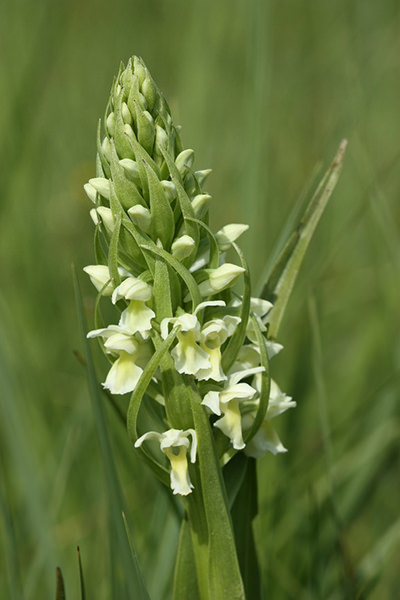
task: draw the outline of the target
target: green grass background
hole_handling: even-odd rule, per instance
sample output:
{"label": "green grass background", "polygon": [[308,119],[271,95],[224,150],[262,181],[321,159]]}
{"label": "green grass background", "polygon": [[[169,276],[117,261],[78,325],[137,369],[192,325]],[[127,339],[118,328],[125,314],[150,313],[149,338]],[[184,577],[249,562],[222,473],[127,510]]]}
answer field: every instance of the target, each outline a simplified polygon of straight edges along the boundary
{"label": "green grass background", "polygon": [[[256,524],[265,598],[284,599],[398,598],[400,561],[399,318],[400,3],[396,0],[369,2],[362,0],[130,0],[99,1],[89,0],[2,0],[0,7],[0,523],[0,597],[14,600],[55,598],[55,566],[62,566],[69,600],[79,597],[76,545],[81,547],[88,596],[100,600],[118,597],[119,566],[113,531],[108,519],[106,485],[84,370],[73,352],[82,350],[70,265],[80,268],[93,261],[90,205],[81,187],[94,173],[96,122],[103,114],[118,62],[140,54],[168,99],[186,145],[196,150],[196,168],[214,168],[207,188],[213,196],[211,215],[214,230],[228,222],[248,222],[251,228],[243,244],[251,264],[254,283],[262,276],[286,223],[314,183],[318,167],[328,163],[343,136],[350,140],[342,177],[312,243],[279,336],[286,349],[272,364],[273,375],[299,406],[276,422],[289,453],[275,458],[269,454],[259,462],[260,512]],[[126,499],[132,536],[153,600],[169,599],[178,528],[168,500],[129,446],[124,432],[110,411],[113,446]],[[94,293],[82,277],[85,310],[91,325]]]}

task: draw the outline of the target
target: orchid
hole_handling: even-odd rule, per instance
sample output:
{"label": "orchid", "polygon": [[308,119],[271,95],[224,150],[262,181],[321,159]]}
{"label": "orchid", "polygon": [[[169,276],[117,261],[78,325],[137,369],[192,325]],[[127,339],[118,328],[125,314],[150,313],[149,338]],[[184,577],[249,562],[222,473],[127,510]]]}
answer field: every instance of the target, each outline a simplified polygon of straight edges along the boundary
{"label": "orchid", "polygon": [[[194,150],[185,147],[166,101],[141,59],[133,57],[126,67],[122,65],[112,87],[104,121],[98,132],[96,175],[84,187],[92,204],[90,214],[95,226],[96,265],[84,267],[98,293],[94,309],[96,323],[106,325],[88,332],[87,337],[100,339],[100,347],[111,363],[102,385],[113,395],[130,394],[129,405],[122,400],[120,412],[125,413],[129,440],[163,484],[181,498],[184,513],[176,577],[176,600],[181,600],[195,584],[193,595],[200,600],[227,598],[245,599],[245,594],[231,514],[254,467],[254,460],[265,453],[280,454],[287,452],[270,422],[295,404],[270,377],[270,361],[282,348],[275,337],[306,246],[301,230],[273,267],[270,276],[257,297],[252,297],[252,283],[246,259],[236,242],[249,226],[232,222],[213,233],[208,212],[211,197],[204,188],[210,169],[194,170]],[[246,541],[254,546],[250,523],[255,513],[244,510]],[[309,211],[302,226],[310,232],[315,224],[310,216],[316,208]],[[147,452],[147,442],[157,441],[161,452]]]}

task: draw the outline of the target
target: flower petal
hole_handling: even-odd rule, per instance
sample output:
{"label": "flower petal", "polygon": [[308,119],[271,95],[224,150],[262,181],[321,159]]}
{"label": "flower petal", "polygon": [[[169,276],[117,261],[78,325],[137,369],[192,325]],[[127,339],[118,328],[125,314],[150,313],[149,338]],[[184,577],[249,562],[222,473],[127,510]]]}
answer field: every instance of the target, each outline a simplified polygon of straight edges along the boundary
{"label": "flower petal", "polygon": [[113,364],[103,385],[104,388],[109,390],[112,394],[125,394],[134,390],[141,375],[143,370],[135,364],[134,359],[131,354],[125,352],[121,352],[119,357]]}

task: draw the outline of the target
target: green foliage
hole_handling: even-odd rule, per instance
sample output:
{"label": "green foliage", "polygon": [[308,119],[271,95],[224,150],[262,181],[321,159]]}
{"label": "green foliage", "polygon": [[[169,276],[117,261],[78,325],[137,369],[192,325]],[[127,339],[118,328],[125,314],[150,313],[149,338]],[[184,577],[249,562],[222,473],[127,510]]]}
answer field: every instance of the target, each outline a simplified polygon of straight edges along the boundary
{"label": "green foliage", "polygon": [[[170,3],[118,0],[113,4],[91,0],[80,4],[5,0],[0,7],[0,36],[2,43],[0,134],[2,197],[0,208],[0,247],[2,284],[0,290],[0,454],[1,460],[0,597],[55,598],[55,565],[62,565],[68,600],[80,596],[75,547],[83,549],[86,594],[104,600],[120,590],[120,571],[115,556],[119,543],[108,524],[107,487],[84,370],[72,352],[82,350],[69,263],[83,266],[91,254],[92,229],[81,184],[93,175],[95,116],[101,116],[110,81],[120,59],[140,53],[173,105],[174,115],[184,126],[184,142],[196,147],[197,164],[212,165],[214,172],[206,186],[215,199],[211,207],[214,229],[227,222],[249,222],[245,254],[262,287],[265,272],[280,252],[314,184],[317,161],[330,158],[342,137],[349,137],[349,150],[341,180],[313,239],[280,330],[284,353],[273,361],[273,375],[299,404],[296,410],[281,418],[279,432],[289,452],[277,458],[267,456],[259,463],[259,514],[253,527],[263,579],[262,597],[291,598],[396,597],[400,579],[395,559],[400,539],[398,515],[399,469],[398,281],[400,261],[397,157],[400,42],[397,32],[398,8],[396,2],[288,2],[174,1]],[[130,530],[152,600],[171,598],[179,522],[170,500],[135,456],[115,411],[104,404],[111,427],[110,442],[124,493]],[[93,322],[94,303],[91,286],[84,281],[83,302],[88,321]],[[107,371],[101,355],[94,357],[99,374]]]}

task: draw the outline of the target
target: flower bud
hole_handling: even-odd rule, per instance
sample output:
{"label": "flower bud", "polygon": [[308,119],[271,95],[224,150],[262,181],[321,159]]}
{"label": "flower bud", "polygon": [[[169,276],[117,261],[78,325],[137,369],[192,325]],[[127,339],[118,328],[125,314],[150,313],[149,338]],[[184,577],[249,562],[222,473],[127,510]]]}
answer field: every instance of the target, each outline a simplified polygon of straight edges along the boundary
{"label": "flower bud", "polygon": [[97,192],[106,199],[110,201],[110,180],[107,179],[102,177],[96,177],[98,178],[93,178],[89,180],[89,184],[93,186],[93,187],[96,191]]}
{"label": "flower bud", "polygon": [[107,160],[110,161],[111,159],[111,147],[110,140],[106,137],[105,137],[102,143],[102,151]]}
{"label": "flower bud", "polygon": [[100,205],[97,209],[97,213],[101,218],[101,220],[109,233],[111,233],[114,229],[114,221],[111,209],[107,207],[101,206]]}
{"label": "flower bud", "polygon": [[136,205],[127,210],[131,219],[134,224],[145,232],[148,233],[150,229],[151,223],[151,215],[150,210],[145,207],[141,205]]}
{"label": "flower bud", "polygon": [[231,247],[232,243],[236,241],[244,232],[248,230],[249,226],[244,224],[228,224],[218,231],[215,236],[221,252],[225,252]]}
{"label": "flower bud", "polygon": [[194,197],[192,201],[192,206],[195,213],[196,218],[201,219],[205,214],[207,210],[208,206],[211,200],[211,196],[208,194],[199,194]]}
{"label": "flower bud", "polygon": [[96,189],[92,184],[88,183],[87,183],[83,185],[84,189],[84,190],[90,200],[95,204],[96,202],[97,193]]}
{"label": "flower bud", "polygon": [[172,244],[171,248],[173,256],[178,260],[182,260],[191,254],[194,249],[196,244],[194,239],[188,235],[183,235],[175,240]]}
{"label": "flower bud", "polygon": [[[104,265],[90,265],[83,268],[84,272],[88,274],[92,283],[98,291],[102,291],[102,296],[111,296],[114,288],[111,281],[111,278],[108,266]],[[122,276],[124,274],[124,270],[119,271]]]}
{"label": "flower bud", "polygon": [[177,157],[175,161],[176,166],[182,177],[184,179],[185,176],[191,168],[193,164],[194,160],[194,151],[191,149],[186,149],[181,152]]}
{"label": "flower bud", "polygon": [[119,163],[123,168],[128,177],[138,186],[141,186],[141,182],[139,172],[138,166],[136,161],[128,158],[124,158],[126,159],[119,160]]}
{"label": "flower bud", "polygon": [[234,284],[238,278],[245,270],[245,269],[234,264],[226,263],[215,269],[207,269],[205,270],[208,275],[208,278],[199,284],[199,291],[202,296],[207,296],[215,294]]}
{"label": "flower bud", "polygon": [[106,120],[106,128],[109,134],[112,135],[114,134],[115,122],[115,116],[114,112],[111,112],[108,116]]}
{"label": "flower bud", "polygon": [[122,108],[121,110],[122,116],[124,123],[131,125],[133,120],[132,117],[132,116],[126,103],[124,101],[122,104]]}

